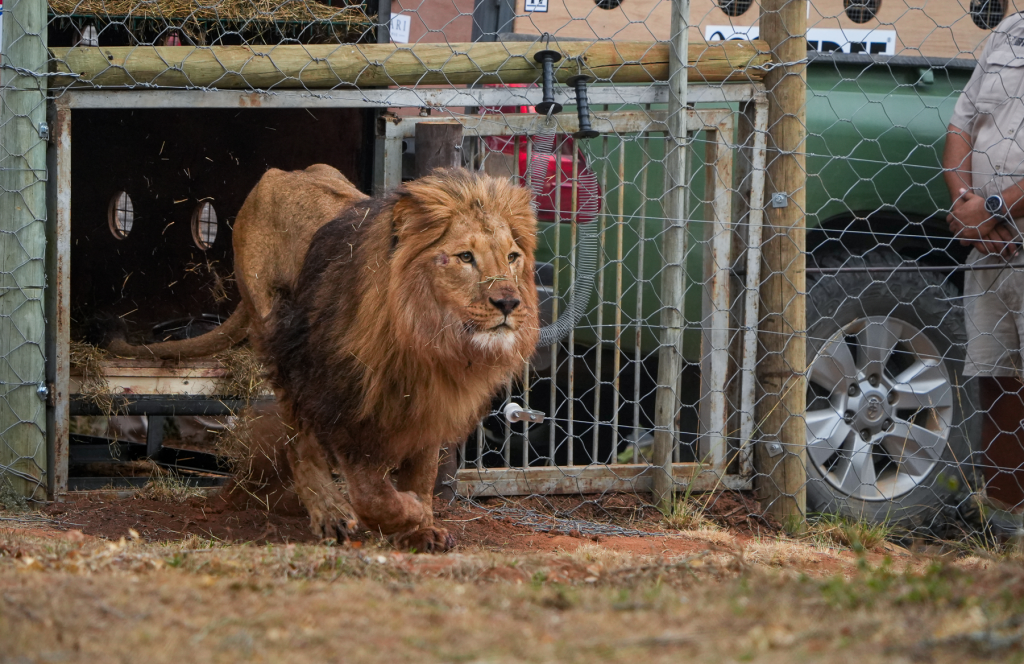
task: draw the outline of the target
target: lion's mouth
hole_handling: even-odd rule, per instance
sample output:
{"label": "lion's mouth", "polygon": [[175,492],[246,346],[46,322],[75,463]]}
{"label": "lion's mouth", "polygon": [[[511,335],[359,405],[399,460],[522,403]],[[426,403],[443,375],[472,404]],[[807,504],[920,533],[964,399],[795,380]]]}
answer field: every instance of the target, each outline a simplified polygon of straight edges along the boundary
{"label": "lion's mouth", "polygon": [[510,325],[507,319],[495,325],[487,328],[482,327],[479,323],[472,321],[463,321],[463,332],[471,336],[481,334],[489,334],[496,333],[503,334],[515,332],[514,326]]}
{"label": "lion's mouth", "polygon": [[511,326],[504,322],[492,327],[482,330],[477,330],[471,337],[471,344],[481,350],[493,353],[505,353],[511,351],[515,345],[517,338],[515,332]]}

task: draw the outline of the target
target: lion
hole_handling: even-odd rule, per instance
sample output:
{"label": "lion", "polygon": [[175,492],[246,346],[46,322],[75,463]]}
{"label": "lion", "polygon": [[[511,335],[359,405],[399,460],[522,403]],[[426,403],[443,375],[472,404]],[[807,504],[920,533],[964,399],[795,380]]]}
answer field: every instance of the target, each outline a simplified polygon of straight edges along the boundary
{"label": "lion", "polygon": [[[447,530],[433,523],[432,495],[441,446],[465,439],[488,410],[492,396],[521,370],[538,342],[539,328],[534,269],[537,223],[527,190],[504,180],[459,169],[442,171],[409,183],[384,199],[368,199],[331,167],[320,165],[298,172],[268,171],[245,202],[235,225],[235,258],[242,303],[225,325],[234,325],[213,340],[194,339],[150,345],[147,352],[178,357],[232,342],[245,330],[267,366],[279,405],[282,430],[288,432],[287,457],[294,488],[317,537],[347,539],[359,525],[390,538],[397,546],[423,551],[445,551],[454,544]],[[345,475],[347,498],[333,483],[332,467]]]}
{"label": "lion", "polygon": [[[488,410],[492,396],[521,370],[537,344],[539,332],[534,266],[537,224],[527,190],[501,179],[458,169],[443,171],[412,182],[384,200],[359,201],[315,233],[297,280],[279,284],[277,299],[257,344],[270,365],[270,376],[287,418],[300,430],[291,460],[296,479],[318,467],[317,491],[330,492],[325,457],[336,461],[344,474],[353,511],[363,526],[391,538],[399,546],[424,551],[446,550],[453,544],[447,531],[433,523],[432,496],[440,449],[444,444],[465,439]],[[316,528],[346,535],[352,530],[345,504],[336,495],[326,505],[319,495],[299,491]]]}

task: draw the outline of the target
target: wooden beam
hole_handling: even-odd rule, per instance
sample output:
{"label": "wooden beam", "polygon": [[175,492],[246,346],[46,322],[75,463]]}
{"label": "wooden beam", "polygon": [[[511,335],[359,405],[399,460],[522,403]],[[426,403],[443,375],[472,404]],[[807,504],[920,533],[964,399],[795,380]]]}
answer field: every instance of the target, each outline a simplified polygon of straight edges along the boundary
{"label": "wooden beam", "polygon": [[[467,43],[399,45],[394,44],[179,47],[125,46],[53,48],[52,72],[69,74],[51,78],[52,87],[78,86],[129,87],[145,86],[232,89],[329,89],[341,86],[367,87],[491,83],[536,83],[542,70],[532,57],[544,44],[524,42]],[[556,79],[561,82],[582,72],[601,82],[644,83],[667,81],[669,70],[669,46],[664,42],[598,42],[551,43],[566,56],[555,66]],[[702,42],[688,47],[689,81],[760,80],[768,57],[761,41],[723,41],[710,44]]]}
{"label": "wooden beam", "polygon": [[773,62],[777,64],[765,78],[768,101],[768,138],[766,202],[775,192],[786,195],[784,207],[767,206],[761,292],[764,309],[760,327],[762,356],[756,372],[764,395],[759,402],[758,415],[762,440],[756,451],[757,486],[761,502],[789,531],[802,531],[806,514],[806,424],[804,418],[806,399],[805,226],[806,192],[805,128],[806,92],[805,41],[807,0],[761,0],[760,34],[771,46]]}
{"label": "wooden beam", "polygon": [[673,463],[667,469],[647,464],[624,464],[563,467],[497,468],[481,469],[467,468],[457,471],[457,495],[464,497],[547,495],[564,494],[604,494],[610,492],[646,493],[652,490],[655,478],[669,470],[674,484],[682,487],[691,486],[693,491],[742,490],[749,488],[749,481],[734,475],[720,476],[697,463]]}

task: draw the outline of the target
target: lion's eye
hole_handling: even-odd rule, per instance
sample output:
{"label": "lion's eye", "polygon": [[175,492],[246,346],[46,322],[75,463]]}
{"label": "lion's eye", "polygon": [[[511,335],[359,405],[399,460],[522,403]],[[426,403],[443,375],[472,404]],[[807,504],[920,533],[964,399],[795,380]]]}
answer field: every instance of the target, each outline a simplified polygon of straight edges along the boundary
{"label": "lion's eye", "polygon": [[465,263],[474,263],[474,257],[472,253],[467,251],[456,255],[460,260]]}
{"label": "lion's eye", "polygon": [[514,263],[520,256],[520,254],[516,252],[513,252],[508,255],[508,259],[509,263]]}

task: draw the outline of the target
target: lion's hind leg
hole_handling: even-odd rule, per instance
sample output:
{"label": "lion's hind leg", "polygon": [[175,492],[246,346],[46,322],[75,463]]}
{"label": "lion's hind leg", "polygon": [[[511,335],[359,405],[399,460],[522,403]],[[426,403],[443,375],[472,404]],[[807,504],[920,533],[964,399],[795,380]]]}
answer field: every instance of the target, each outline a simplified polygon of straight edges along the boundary
{"label": "lion's hind leg", "polygon": [[357,520],[351,505],[335,484],[331,474],[329,464],[322,448],[311,435],[300,433],[289,441],[287,449],[296,493],[309,514],[311,530],[321,540],[328,539],[347,540],[356,532]]}

